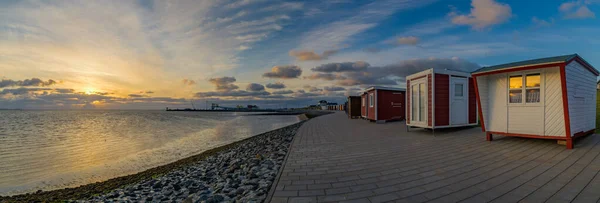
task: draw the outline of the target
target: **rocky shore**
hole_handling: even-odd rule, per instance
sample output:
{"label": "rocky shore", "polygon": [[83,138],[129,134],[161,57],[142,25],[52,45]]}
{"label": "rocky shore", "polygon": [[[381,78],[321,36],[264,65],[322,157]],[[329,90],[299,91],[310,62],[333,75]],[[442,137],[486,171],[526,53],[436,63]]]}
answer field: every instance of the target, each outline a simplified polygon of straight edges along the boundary
{"label": "rocky shore", "polygon": [[166,201],[187,202],[262,202],[265,198],[283,163],[285,156],[299,125],[297,124],[281,130],[261,135],[229,149],[213,155],[198,163],[169,173],[160,177],[115,190],[105,195],[92,198],[92,201],[106,202],[117,201],[135,201],[162,202]]}
{"label": "rocky shore", "polygon": [[72,188],[6,197],[0,197],[0,202],[51,202],[64,200],[82,202],[166,202],[261,202],[265,200],[270,188],[278,174],[296,132],[303,122],[275,130],[221,147],[163,166],[158,167],[136,174],[117,178],[102,182]]}

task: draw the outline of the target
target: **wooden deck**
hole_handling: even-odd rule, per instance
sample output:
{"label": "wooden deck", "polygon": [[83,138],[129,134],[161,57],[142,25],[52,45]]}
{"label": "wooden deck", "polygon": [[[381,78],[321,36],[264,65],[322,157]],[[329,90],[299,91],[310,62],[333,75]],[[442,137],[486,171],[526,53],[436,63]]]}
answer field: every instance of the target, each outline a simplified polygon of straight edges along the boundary
{"label": "wooden deck", "polygon": [[384,124],[377,124],[358,119],[349,120],[342,111],[310,120],[303,125],[296,136],[281,175],[277,183],[271,202],[497,202],[600,202],[600,136],[593,135],[577,140],[574,150],[569,150],[552,140],[543,140],[496,136],[493,142],[485,142],[485,135],[480,128],[469,128],[446,130],[437,130],[434,137],[430,130],[414,129],[407,133],[403,122],[395,122]]}

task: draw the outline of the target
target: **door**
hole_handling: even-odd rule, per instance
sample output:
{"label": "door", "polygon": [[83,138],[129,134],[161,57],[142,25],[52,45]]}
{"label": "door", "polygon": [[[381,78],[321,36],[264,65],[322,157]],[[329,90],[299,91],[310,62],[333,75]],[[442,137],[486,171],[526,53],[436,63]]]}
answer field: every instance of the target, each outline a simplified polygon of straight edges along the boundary
{"label": "door", "polygon": [[421,79],[419,80],[411,81],[411,88],[410,86],[411,96],[410,94],[411,100],[410,102],[411,124],[413,124],[422,126],[426,126],[427,116],[427,88],[426,79]]}
{"label": "door", "polygon": [[450,98],[450,103],[451,125],[457,125],[468,124],[468,95],[467,86],[468,88],[467,78],[457,77],[451,77],[451,86],[450,84],[451,91]]}

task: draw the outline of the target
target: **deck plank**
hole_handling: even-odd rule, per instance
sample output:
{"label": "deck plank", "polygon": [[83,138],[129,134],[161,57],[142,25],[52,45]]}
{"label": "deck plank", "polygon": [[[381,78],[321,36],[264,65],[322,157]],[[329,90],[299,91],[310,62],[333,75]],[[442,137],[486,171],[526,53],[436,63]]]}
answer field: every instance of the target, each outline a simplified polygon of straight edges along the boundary
{"label": "deck plank", "polygon": [[471,128],[436,130],[435,137],[430,130],[414,129],[407,133],[403,122],[397,122],[378,124],[359,119],[349,119],[341,112],[309,120],[299,129],[291,148],[271,202],[468,202],[536,202],[540,201],[559,202],[596,202],[600,200],[600,136],[589,136],[577,141],[574,150],[568,150],[551,140],[540,140],[497,136],[493,142],[485,142],[485,135],[479,127]]}

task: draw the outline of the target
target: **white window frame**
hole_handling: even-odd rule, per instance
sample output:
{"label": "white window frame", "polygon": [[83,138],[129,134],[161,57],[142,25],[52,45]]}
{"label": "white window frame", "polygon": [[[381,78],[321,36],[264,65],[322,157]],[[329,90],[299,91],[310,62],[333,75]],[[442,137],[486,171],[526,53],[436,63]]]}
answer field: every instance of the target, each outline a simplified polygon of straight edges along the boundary
{"label": "white window frame", "polygon": [[373,93],[369,93],[369,107],[374,107],[374,94]]}
{"label": "white window frame", "polygon": [[[508,106],[543,106],[544,102],[544,98],[545,76],[544,72],[540,70],[536,70],[534,71],[528,71],[516,72],[507,74],[507,90],[506,99]],[[521,89],[522,99],[521,103],[511,103],[510,100],[510,78],[515,76],[521,76],[522,81],[522,85]],[[528,89],[539,89],[540,91],[540,101],[535,103],[527,103],[526,100],[527,102],[526,94]],[[526,77],[527,75],[531,75],[534,74],[539,74],[540,76],[540,87],[528,88],[526,86]],[[513,88],[512,90],[517,90]]]}
{"label": "white window frame", "polygon": [[[410,87],[407,88],[407,92],[410,91],[410,106],[407,107],[410,108],[410,120],[410,124],[416,126],[427,126],[428,120],[428,100],[429,99],[428,92],[428,84],[427,77],[410,81]],[[412,93],[412,88],[415,86],[419,87],[421,83],[425,89],[425,101],[424,103],[425,107],[424,111],[425,109],[424,115],[420,115],[420,112],[416,114],[413,110],[413,106],[416,104],[411,100],[416,97]],[[419,92],[416,96],[417,103],[420,100],[420,88],[416,91]],[[418,121],[419,116],[422,116],[423,120],[424,121]],[[417,115],[415,121],[413,118],[414,115]],[[419,112],[419,109],[420,105],[417,109]]]}

